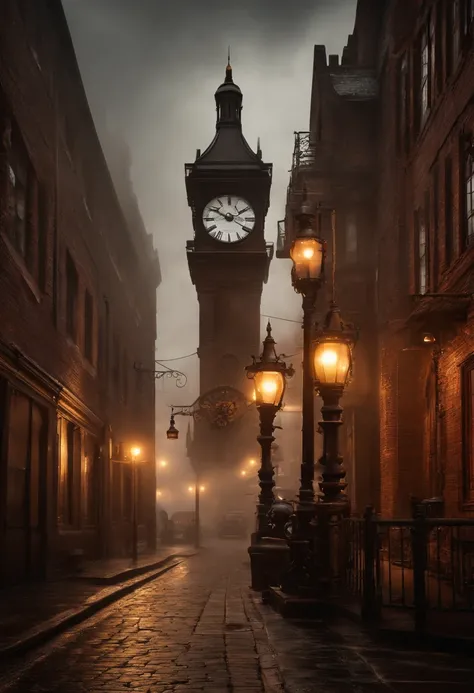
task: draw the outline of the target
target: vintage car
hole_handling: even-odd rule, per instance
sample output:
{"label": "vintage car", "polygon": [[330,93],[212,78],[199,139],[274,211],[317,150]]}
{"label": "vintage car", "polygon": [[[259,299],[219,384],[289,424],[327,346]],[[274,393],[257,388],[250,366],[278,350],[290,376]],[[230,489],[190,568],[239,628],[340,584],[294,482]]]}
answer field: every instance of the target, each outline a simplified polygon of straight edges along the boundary
{"label": "vintage car", "polygon": [[240,511],[231,511],[224,514],[220,519],[218,523],[218,538],[230,538],[232,537],[243,538],[247,537],[247,521],[244,513]]}
{"label": "vintage car", "polygon": [[180,511],[173,514],[169,523],[169,527],[168,529],[171,541],[189,543],[193,542],[195,535],[195,513],[192,511]]}

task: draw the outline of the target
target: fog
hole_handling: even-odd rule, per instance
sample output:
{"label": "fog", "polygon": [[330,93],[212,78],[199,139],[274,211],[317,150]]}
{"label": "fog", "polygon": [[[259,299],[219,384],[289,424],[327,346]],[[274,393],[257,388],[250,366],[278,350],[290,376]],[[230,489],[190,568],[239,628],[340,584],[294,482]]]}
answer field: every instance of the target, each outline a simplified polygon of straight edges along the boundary
{"label": "fog", "polygon": [[[110,142],[122,140],[130,147],[132,180],[146,228],[153,234],[161,262],[162,284],[158,291],[157,358],[185,372],[189,382],[180,390],[170,378],[157,383],[157,502],[170,513],[193,506],[194,476],[184,451],[188,418],[177,418],[180,440],[166,441],[170,405],[191,405],[198,396],[198,305],[187,267],[185,242],[193,237],[190,211],[187,205],[184,182],[184,163],[194,161],[196,149],[206,149],[215,131],[214,91],[223,80],[229,44],[234,78],[244,93],[243,132],[253,149],[260,136],[264,162],[273,162],[274,172],[270,207],[266,224],[266,240],[276,242],[277,221],[284,217],[285,198],[293,146],[293,131],[308,130],[313,53],[314,44],[325,44],[329,53],[340,53],[353,26],[356,0],[237,0],[233,3],[204,0],[63,0],[88,98],[107,158],[115,156]],[[288,261],[274,259],[263,295],[261,313],[289,320],[272,320],[274,336],[282,353],[297,354],[293,360],[297,367],[300,337],[298,325],[290,320],[300,320],[300,298],[291,290]],[[300,425],[298,414],[281,414],[290,422],[285,442],[291,449],[290,457],[297,457]],[[244,484],[254,504],[256,476],[249,481],[238,469],[228,481],[229,488]],[[207,506],[220,481],[208,478],[202,497]],[[292,396],[297,406],[298,388],[294,387]],[[262,332],[267,318],[262,316]],[[255,459],[260,454],[256,442]]]}

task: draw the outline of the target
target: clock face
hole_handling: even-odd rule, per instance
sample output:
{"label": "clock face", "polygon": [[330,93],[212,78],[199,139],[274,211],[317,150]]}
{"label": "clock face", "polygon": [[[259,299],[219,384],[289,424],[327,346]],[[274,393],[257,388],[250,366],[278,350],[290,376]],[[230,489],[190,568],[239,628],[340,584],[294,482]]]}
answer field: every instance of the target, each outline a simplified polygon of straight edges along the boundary
{"label": "clock face", "polygon": [[222,195],[210,201],[205,207],[203,213],[203,223],[204,227],[210,236],[219,241],[225,243],[233,243],[244,240],[253,230],[255,223],[255,213],[249,203],[244,199],[234,195]]}

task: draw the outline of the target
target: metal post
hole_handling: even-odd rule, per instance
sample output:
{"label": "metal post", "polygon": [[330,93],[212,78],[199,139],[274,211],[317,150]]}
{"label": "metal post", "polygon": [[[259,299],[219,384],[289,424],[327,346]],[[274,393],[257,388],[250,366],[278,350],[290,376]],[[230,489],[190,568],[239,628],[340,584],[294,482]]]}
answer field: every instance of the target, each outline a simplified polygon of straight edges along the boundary
{"label": "metal post", "polygon": [[135,564],[138,558],[138,529],[137,506],[137,485],[136,462],[132,460],[132,559]]}
{"label": "metal post", "polygon": [[342,424],[342,408],[339,403],[343,388],[329,391],[320,390],[324,405],[321,409],[323,420],[319,424],[323,432],[323,453],[319,461],[323,469],[322,480],[319,485],[323,495],[322,502],[327,503],[348,503],[348,498],[344,492],[347,486],[345,479],[346,474],[343,464],[343,459],[339,452],[339,442],[338,438],[339,428]]}
{"label": "metal post", "polygon": [[274,496],[273,489],[275,485],[274,478],[274,471],[272,466],[271,451],[271,445],[275,439],[273,435],[274,428],[273,424],[277,409],[271,406],[265,407],[259,407],[260,421],[260,434],[257,439],[261,447],[261,466],[258,473],[260,490],[259,499],[257,506],[257,536],[262,537],[268,534],[268,513],[274,501]]}
{"label": "metal post", "polygon": [[314,310],[318,287],[310,285],[303,296],[303,381],[302,404],[302,458],[300,483],[293,530],[289,543],[290,551],[290,569],[281,582],[284,591],[291,592],[303,587],[307,587],[311,581],[309,566],[310,545],[312,540],[310,523],[314,517],[316,509],[314,490],[314,391],[312,359],[312,343]]}
{"label": "metal post", "polygon": [[200,476],[196,475],[195,494],[195,548],[200,548],[200,490],[199,477]]}

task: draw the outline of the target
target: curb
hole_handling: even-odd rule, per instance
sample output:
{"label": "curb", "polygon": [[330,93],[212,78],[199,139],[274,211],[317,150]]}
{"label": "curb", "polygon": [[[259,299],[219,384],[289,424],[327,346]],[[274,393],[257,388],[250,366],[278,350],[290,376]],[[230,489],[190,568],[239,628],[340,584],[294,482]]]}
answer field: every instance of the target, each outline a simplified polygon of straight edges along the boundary
{"label": "curb", "polygon": [[153,562],[139,566],[131,567],[119,572],[103,576],[88,576],[78,575],[71,578],[75,581],[80,582],[85,582],[98,585],[116,585],[159,568],[163,566],[167,563],[173,560],[186,558],[195,555],[195,551],[190,553],[174,553]]}
{"label": "curb", "polygon": [[[86,620],[98,612],[139,588],[147,583],[164,574],[181,564],[182,559],[158,570],[154,570],[143,577],[139,576],[118,587],[108,590],[104,589],[90,599],[81,606],[59,614],[26,632],[23,637],[9,645],[0,649],[0,662],[22,654],[46,642],[69,628]],[[188,558],[197,554],[188,554]],[[107,592],[105,595],[100,592]]]}

